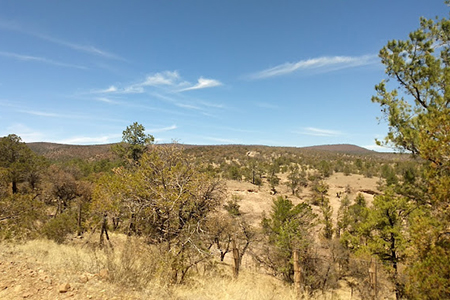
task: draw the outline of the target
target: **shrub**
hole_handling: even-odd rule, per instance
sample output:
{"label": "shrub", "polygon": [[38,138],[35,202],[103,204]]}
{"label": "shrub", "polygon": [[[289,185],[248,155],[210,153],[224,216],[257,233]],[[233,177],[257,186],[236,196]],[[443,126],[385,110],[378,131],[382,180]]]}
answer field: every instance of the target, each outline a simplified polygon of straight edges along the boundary
{"label": "shrub", "polygon": [[67,212],[60,214],[55,217],[45,224],[42,230],[43,235],[47,238],[54,241],[59,244],[63,243],[68,235],[76,232],[77,228],[77,222],[75,214],[70,212]]}
{"label": "shrub", "polygon": [[4,198],[0,198],[0,219],[1,223],[0,230],[0,239],[22,239],[35,237],[37,231],[44,216],[44,209],[42,203],[30,195],[15,194]]}

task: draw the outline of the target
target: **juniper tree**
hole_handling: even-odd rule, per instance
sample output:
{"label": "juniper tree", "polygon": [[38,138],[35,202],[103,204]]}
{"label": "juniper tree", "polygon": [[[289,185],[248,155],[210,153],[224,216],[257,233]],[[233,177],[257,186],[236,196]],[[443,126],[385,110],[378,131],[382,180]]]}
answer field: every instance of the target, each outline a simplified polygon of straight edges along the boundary
{"label": "juniper tree", "polygon": [[407,230],[407,226],[410,218],[410,214],[414,211],[414,207],[410,201],[406,198],[401,196],[396,196],[393,189],[388,189],[384,195],[379,195],[374,198],[373,206],[369,211],[369,216],[367,223],[372,233],[368,237],[368,241],[367,246],[370,251],[378,256],[380,260],[384,263],[393,283],[394,283],[396,298],[400,300],[404,293],[404,286],[400,278],[399,264],[405,261],[406,255],[406,249],[408,245]]}
{"label": "juniper tree", "polygon": [[0,168],[4,180],[11,184],[11,190],[13,194],[18,193],[18,184],[28,179],[32,179],[32,182],[35,183],[36,177],[36,172],[32,178],[29,178],[30,172],[37,170],[34,161],[37,161],[37,157],[26,144],[22,141],[20,137],[14,134],[11,134],[0,139]]}
{"label": "juniper tree", "polygon": [[310,234],[310,230],[314,225],[314,221],[316,217],[312,210],[311,206],[305,203],[295,205],[288,199],[280,196],[273,200],[272,210],[269,217],[264,217],[262,221],[263,231],[268,240],[268,247],[262,259],[268,267],[272,269],[276,275],[280,275],[286,282],[292,282],[294,271],[292,261],[293,250],[299,250],[301,256],[306,254],[312,241]]}
{"label": "juniper tree", "polygon": [[138,162],[142,155],[148,147],[150,145],[154,142],[154,136],[145,133],[145,127],[141,124],[134,122],[133,124],[128,126],[122,133],[122,142],[118,144],[113,146],[113,151],[122,158],[129,160],[134,163]]}

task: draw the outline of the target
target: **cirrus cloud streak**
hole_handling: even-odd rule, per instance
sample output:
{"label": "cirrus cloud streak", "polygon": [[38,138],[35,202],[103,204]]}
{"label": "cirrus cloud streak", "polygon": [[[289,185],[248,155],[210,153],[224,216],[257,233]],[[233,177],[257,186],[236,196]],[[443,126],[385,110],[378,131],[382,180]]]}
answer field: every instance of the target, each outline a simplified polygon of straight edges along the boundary
{"label": "cirrus cloud streak", "polygon": [[102,50],[97,47],[91,45],[79,44],[53,37],[49,35],[38,32],[29,28],[26,28],[19,24],[14,22],[10,22],[0,19],[0,29],[17,32],[24,34],[55,44],[75,50],[79,52],[83,52],[89,54],[98,56],[109,59],[119,60],[126,61],[126,60],[115,54]]}
{"label": "cirrus cloud streak", "polygon": [[262,79],[286,75],[298,71],[315,70],[323,72],[329,72],[342,69],[362,66],[374,64],[378,62],[377,55],[364,55],[355,57],[349,56],[327,56],[297,61],[299,62],[290,62],[278,65],[249,75],[248,78],[254,80]]}
{"label": "cirrus cloud streak", "polygon": [[25,61],[38,62],[52,65],[56,66],[72,68],[81,69],[87,69],[87,67],[57,61],[49,59],[42,57],[33,56],[29,55],[25,55],[16,53],[0,51],[0,56],[8,58],[10,58],[21,61]]}
{"label": "cirrus cloud streak", "polygon": [[220,86],[223,84],[219,81],[214,79],[209,79],[201,77],[198,80],[197,84],[194,85],[190,87],[180,90],[181,91],[185,91],[201,89],[215,87]]}
{"label": "cirrus cloud streak", "polygon": [[96,93],[105,94],[109,93],[126,94],[137,94],[144,93],[148,87],[154,87],[165,88],[170,92],[174,93],[192,90],[196,90],[215,87],[223,85],[220,81],[201,77],[197,80],[197,84],[192,84],[187,81],[183,80],[177,71],[164,71],[149,75],[142,81],[129,85],[120,88],[114,85],[109,86],[108,88],[92,91],[92,93]]}
{"label": "cirrus cloud streak", "polygon": [[325,137],[330,137],[341,136],[342,134],[342,132],[334,130],[325,129],[321,129],[312,127],[305,127],[307,128],[303,128],[303,130],[299,131],[294,131],[294,133],[304,135],[316,136]]}

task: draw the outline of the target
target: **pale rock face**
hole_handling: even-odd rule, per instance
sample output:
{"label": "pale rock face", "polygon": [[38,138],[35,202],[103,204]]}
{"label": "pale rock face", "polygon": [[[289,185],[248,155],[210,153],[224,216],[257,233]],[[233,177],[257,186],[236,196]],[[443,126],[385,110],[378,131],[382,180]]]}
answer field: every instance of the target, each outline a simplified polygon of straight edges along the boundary
{"label": "pale rock face", "polygon": [[257,156],[261,153],[255,151],[250,151],[246,153],[246,156],[251,157],[252,157],[252,158]]}

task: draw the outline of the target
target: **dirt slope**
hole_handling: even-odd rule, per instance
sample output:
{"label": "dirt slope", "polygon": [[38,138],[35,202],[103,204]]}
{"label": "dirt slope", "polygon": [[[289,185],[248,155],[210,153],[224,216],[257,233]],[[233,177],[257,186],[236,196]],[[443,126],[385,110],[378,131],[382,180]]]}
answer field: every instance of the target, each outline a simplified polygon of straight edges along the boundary
{"label": "dirt slope", "polygon": [[[279,174],[281,181],[277,189],[278,193],[275,195],[270,194],[270,188],[266,182],[261,188],[248,182],[227,181],[228,199],[230,199],[234,196],[238,196],[240,200],[239,203],[241,209],[252,225],[259,225],[263,211],[269,214],[272,204],[272,200],[278,196],[286,196],[296,204],[302,201],[306,201],[310,198],[311,192],[309,188],[303,189],[299,196],[292,196],[290,191],[286,184],[287,180],[285,174]],[[371,203],[375,194],[377,193],[377,184],[378,178],[367,178],[361,175],[354,175],[346,176],[342,173],[335,173],[325,180],[329,187],[327,196],[330,200],[330,204],[333,209],[333,214],[335,221],[340,204],[340,197],[345,194],[347,186],[350,190],[349,199],[354,199],[358,193],[363,194],[368,204]]]}

